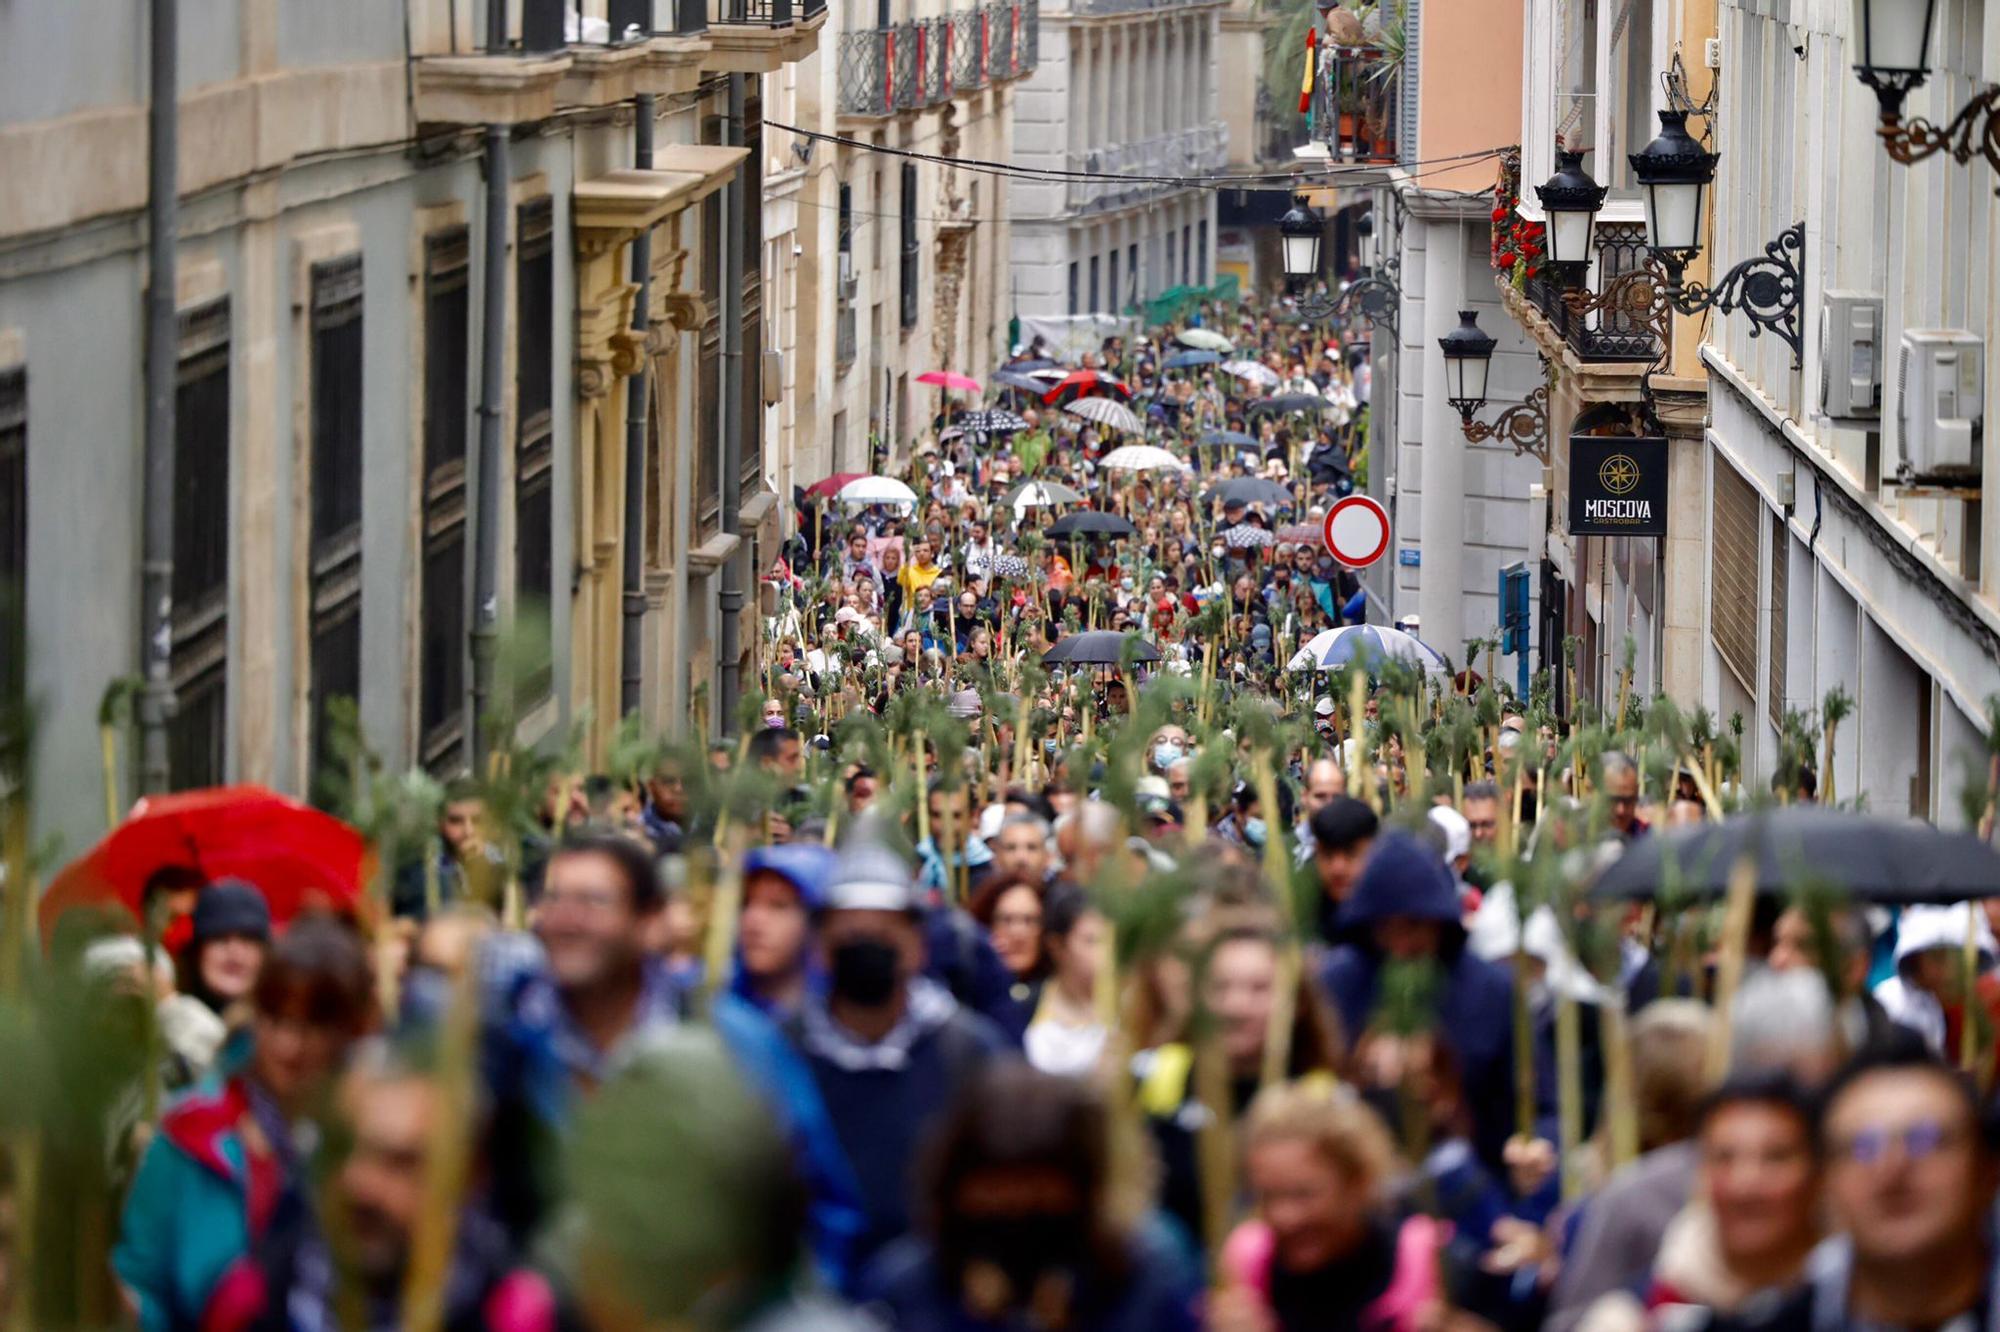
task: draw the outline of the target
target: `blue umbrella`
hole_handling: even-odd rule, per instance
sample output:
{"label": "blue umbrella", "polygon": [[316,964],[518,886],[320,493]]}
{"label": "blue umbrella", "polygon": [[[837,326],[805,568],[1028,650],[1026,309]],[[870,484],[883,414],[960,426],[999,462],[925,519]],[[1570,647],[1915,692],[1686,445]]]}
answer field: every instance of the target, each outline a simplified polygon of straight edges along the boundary
{"label": "blue umbrella", "polygon": [[1217,352],[1202,350],[1187,350],[1174,353],[1166,358],[1160,363],[1164,369],[1175,370],[1219,363],[1223,358]]}
{"label": "blue umbrella", "polygon": [[1367,669],[1384,659],[1394,658],[1421,666],[1427,675],[1449,676],[1449,666],[1442,654],[1412,635],[1390,627],[1371,625],[1347,625],[1321,632],[1301,647],[1288,664],[1291,670],[1337,670],[1351,662],[1357,662]]}

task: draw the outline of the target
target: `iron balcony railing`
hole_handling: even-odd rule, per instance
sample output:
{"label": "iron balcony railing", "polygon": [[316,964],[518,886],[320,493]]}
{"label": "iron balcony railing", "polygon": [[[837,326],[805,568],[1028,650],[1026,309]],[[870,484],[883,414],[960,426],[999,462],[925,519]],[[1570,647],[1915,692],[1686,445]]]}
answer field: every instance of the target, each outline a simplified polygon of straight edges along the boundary
{"label": "iron balcony railing", "polygon": [[457,35],[464,30],[474,33],[474,52],[549,55],[573,46],[595,47],[625,45],[655,36],[700,33],[707,28],[709,0],[519,0],[518,9],[511,13],[506,43],[497,49],[486,38],[484,7],[476,6],[468,30],[454,25],[454,53],[462,53]]}
{"label": "iron balcony railing", "polygon": [[[779,27],[792,25],[799,16],[793,0],[711,0],[709,11],[709,23],[722,25]],[[823,0],[805,12],[808,17],[824,8]]]}
{"label": "iron balcony railing", "polygon": [[1073,213],[1118,208],[1182,188],[1181,181],[1227,164],[1228,130],[1224,122],[1214,121],[1166,134],[1092,151],[1068,153],[1067,169],[1091,178],[1069,180],[1067,190],[1068,207]]}
{"label": "iron balcony railing", "polygon": [[840,114],[876,118],[940,105],[957,94],[1032,72],[1038,55],[1038,0],[1011,0],[954,14],[841,35],[838,84]]}
{"label": "iron balcony railing", "polygon": [[[1575,351],[1580,360],[1599,362],[1629,361],[1650,362],[1657,360],[1663,351],[1658,337],[1640,314],[1617,308],[1578,313],[1563,299],[1565,289],[1545,264],[1537,275],[1526,279],[1520,293],[1546,318],[1556,334]],[[1613,277],[1645,267],[1648,256],[1644,224],[1632,222],[1599,222],[1595,228],[1596,261],[1590,284],[1595,291],[1605,291]]]}
{"label": "iron balcony railing", "polygon": [[1214,3],[1218,0],[1070,0],[1067,12],[1077,15],[1107,15],[1149,10],[1182,8],[1192,5]]}
{"label": "iron balcony railing", "polygon": [[1383,49],[1373,46],[1328,46],[1321,49],[1312,105],[1314,139],[1325,145],[1331,158],[1336,161],[1392,163],[1397,159],[1401,102],[1401,65],[1389,62]]}

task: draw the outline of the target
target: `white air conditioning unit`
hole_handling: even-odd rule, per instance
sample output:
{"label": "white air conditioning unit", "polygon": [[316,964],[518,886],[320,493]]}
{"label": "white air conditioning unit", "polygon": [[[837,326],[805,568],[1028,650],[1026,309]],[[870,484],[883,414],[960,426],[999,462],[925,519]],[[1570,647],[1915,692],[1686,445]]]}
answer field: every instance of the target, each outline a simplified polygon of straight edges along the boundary
{"label": "white air conditioning unit", "polygon": [[858,289],[858,281],[855,273],[852,252],[844,249],[838,252],[838,293],[841,300],[852,300]]}
{"label": "white air conditioning unit", "polygon": [[1879,296],[1853,291],[1828,291],[1825,295],[1821,342],[1821,411],[1833,421],[1878,420],[1881,402],[1882,354],[1882,301]]}
{"label": "white air conditioning unit", "polygon": [[1911,329],[1903,333],[1898,378],[1898,419],[1902,454],[1898,477],[1904,481],[1933,480],[1952,482],[1976,480],[1981,463],[1981,433],[1983,425],[1983,339],[1967,330]]}

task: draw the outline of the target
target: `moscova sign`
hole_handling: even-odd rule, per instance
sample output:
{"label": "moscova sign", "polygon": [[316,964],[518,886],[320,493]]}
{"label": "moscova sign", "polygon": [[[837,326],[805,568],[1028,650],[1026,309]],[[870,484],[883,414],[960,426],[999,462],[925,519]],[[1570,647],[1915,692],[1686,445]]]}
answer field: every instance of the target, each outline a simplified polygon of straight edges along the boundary
{"label": "moscova sign", "polygon": [[1665,438],[1657,436],[1601,436],[1574,433],[1570,438],[1568,517],[1571,535],[1621,537],[1658,537],[1666,535],[1668,502],[1668,452]]}
{"label": "moscova sign", "polygon": [[1652,521],[1652,507],[1650,502],[1644,500],[1591,499],[1585,502],[1585,516],[1592,521],[1622,521],[1648,523]]}

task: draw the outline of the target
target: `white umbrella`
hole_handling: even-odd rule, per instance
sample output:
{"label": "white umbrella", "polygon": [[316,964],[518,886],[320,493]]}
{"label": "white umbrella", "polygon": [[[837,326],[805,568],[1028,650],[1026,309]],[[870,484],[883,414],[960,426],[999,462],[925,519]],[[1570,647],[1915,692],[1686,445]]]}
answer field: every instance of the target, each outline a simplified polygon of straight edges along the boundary
{"label": "white umbrella", "polygon": [[1228,337],[1205,328],[1189,328],[1176,335],[1179,342],[1188,347],[1225,353],[1234,350],[1234,344]]}
{"label": "white umbrella", "polygon": [[1101,459],[1099,465],[1105,469],[1139,471],[1162,470],[1183,470],[1186,465],[1166,449],[1150,445],[1130,445],[1113,450]]}
{"label": "white umbrella", "polygon": [[1054,507],[1062,504],[1079,503],[1086,499],[1082,494],[1069,486],[1053,482],[1032,481],[1015,488],[1004,500],[1018,512],[1035,507]]}
{"label": "white umbrella", "polygon": [[1065,411],[1106,427],[1126,433],[1140,433],[1144,426],[1132,409],[1116,399],[1101,397],[1088,397],[1075,400],[1065,406]]}
{"label": "white umbrella", "polygon": [[1420,666],[1428,676],[1445,676],[1448,672],[1447,662],[1434,648],[1412,635],[1390,627],[1363,624],[1342,626],[1321,632],[1300,648],[1288,662],[1288,669],[1295,671],[1336,670],[1354,660],[1366,669],[1383,658],[1394,658]]}
{"label": "white umbrella", "polygon": [[1255,361],[1245,360],[1234,360],[1223,363],[1220,368],[1225,373],[1261,386],[1275,386],[1279,381],[1279,375],[1267,366]]}
{"label": "white umbrella", "polygon": [[893,478],[880,476],[865,476],[849,482],[837,492],[836,499],[844,504],[862,506],[882,504],[905,504],[915,506],[918,497],[906,484]]}

